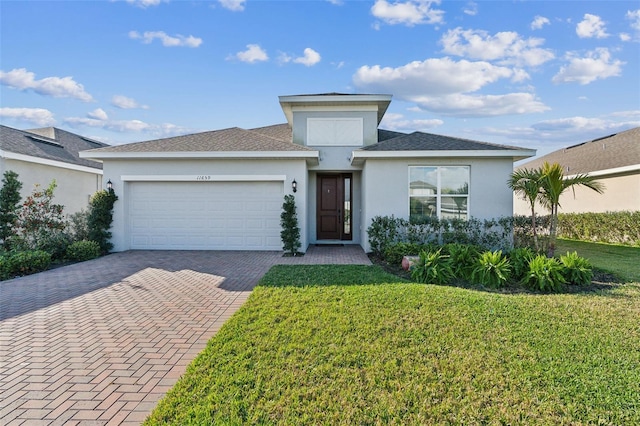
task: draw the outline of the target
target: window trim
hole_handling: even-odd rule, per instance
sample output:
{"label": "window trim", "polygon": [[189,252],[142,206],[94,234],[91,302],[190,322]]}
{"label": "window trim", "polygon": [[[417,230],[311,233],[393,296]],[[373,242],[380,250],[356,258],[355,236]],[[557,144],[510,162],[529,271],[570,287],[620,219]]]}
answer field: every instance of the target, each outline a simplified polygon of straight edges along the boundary
{"label": "window trim", "polygon": [[[467,201],[465,219],[463,220],[468,220],[471,216],[471,164],[414,164],[408,166],[408,181],[407,218],[411,219],[411,199],[415,197],[434,197],[436,200],[436,210],[438,219],[442,219],[442,197],[455,197],[462,198],[466,197]],[[468,173],[468,186],[466,195],[462,195],[442,194],[441,168],[451,168],[455,167],[462,167],[467,169]],[[411,172],[412,168],[436,168],[437,172],[436,185],[436,194],[432,195],[418,195],[412,196],[410,187],[411,183]]]}

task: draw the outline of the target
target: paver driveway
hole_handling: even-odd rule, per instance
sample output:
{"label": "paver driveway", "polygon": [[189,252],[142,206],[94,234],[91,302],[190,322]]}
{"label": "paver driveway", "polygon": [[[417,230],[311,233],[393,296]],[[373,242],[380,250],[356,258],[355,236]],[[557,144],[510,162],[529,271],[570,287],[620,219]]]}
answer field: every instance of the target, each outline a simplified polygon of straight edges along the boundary
{"label": "paver driveway", "polygon": [[135,251],[113,254],[102,258],[0,283],[0,424],[140,424],[166,392],[184,372],[188,364],[222,325],[245,301],[258,280],[272,265],[280,263],[369,263],[360,247],[311,247],[306,256],[299,258],[284,258],[276,252],[148,251]]}

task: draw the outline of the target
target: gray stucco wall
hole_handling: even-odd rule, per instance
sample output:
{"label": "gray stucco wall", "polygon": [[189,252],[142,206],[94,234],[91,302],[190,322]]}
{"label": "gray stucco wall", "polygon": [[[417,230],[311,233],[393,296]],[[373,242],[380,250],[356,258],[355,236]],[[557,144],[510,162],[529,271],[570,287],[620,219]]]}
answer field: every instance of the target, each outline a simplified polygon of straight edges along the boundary
{"label": "gray stucco wall", "polygon": [[470,158],[450,159],[425,159],[367,160],[362,173],[362,222],[361,244],[365,251],[370,251],[367,230],[374,217],[394,215],[396,217],[409,218],[409,166],[430,166],[463,165],[470,166],[470,193],[468,206],[470,217],[481,219],[498,218],[504,216],[511,216],[513,211],[513,199],[512,192],[506,184],[509,175],[514,167],[511,158],[499,159],[474,159]]}
{"label": "gray stucco wall", "polygon": [[363,117],[363,132],[364,146],[377,143],[377,111],[336,111],[332,112],[328,111],[293,111],[293,142],[302,145],[307,145],[306,141],[307,133],[307,119],[311,117],[316,118],[347,118]]}
{"label": "gray stucco wall", "polygon": [[96,173],[91,173],[11,159],[3,159],[3,166],[0,174],[7,170],[11,170],[19,174],[18,179],[23,183],[21,194],[23,200],[33,192],[34,187],[37,183],[43,188],[48,187],[52,180],[56,180],[57,187],[54,193],[54,202],[64,206],[64,214],[70,215],[88,207],[90,197],[98,190],[102,188],[102,176],[96,168]]}

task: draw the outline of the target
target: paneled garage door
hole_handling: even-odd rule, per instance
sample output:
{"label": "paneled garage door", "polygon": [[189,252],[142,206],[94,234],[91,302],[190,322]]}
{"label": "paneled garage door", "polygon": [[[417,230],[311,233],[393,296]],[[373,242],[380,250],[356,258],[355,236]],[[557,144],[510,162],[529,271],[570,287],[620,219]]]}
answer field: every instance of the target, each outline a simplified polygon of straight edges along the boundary
{"label": "paneled garage door", "polygon": [[129,220],[132,249],[239,250],[282,250],[280,235],[280,216],[283,200],[283,182],[131,182],[129,196],[130,201]]}

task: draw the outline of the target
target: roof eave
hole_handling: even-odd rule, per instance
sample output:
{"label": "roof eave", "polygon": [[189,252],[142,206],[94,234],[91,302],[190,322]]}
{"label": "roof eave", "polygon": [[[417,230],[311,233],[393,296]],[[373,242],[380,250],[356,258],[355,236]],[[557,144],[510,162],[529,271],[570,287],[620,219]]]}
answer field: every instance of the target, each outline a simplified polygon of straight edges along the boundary
{"label": "roof eave", "polygon": [[514,162],[537,155],[536,150],[528,149],[521,150],[458,150],[454,151],[448,150],[415,150],[393,151],[372,151],[356,150],[352,152],[351,160],[351,164],[355,166],[363,164],[368,159],[404,159],[427,158],[467,158],[471,157],[476,158],[511,158]]}
{"label": "roof eave", "polygon": [[90,150],[79,152],[80,157],[100,161],[106,159],[138,159],[142,160],[165,159],[269,159],[304,159],[308,161],[319,160],[319,151],[205,151],[173,152],[119,152],[107,151],[103,152]]}

